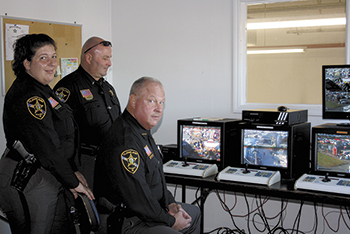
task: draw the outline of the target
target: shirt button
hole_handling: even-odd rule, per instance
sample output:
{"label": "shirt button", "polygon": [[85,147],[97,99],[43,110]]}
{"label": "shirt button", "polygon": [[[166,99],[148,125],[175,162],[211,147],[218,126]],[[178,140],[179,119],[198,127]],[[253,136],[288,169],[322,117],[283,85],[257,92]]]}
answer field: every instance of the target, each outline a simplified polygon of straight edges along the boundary
{"label": "shirt button", "polygon": [[107,109],[109,109],[109,110],[113,108],[110,106],[108,106]]}

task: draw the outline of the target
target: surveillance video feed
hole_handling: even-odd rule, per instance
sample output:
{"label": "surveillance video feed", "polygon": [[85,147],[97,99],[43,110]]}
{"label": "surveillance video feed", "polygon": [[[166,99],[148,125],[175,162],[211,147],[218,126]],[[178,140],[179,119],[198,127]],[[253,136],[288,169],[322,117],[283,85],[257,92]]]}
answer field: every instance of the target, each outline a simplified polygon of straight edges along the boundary
{"label": "surveillance video feed", "polygon": [[244,146],[243,154],[244,158],[243,163],[248,165],[269,166],[274,167],[287,168],[288,164],[287,158],[288,146],[288,131],[276,131],[264,130],[248,129],[244,129],[243,136],[243,148]]}
{"label": "surveillance video feed", "polygon": [[342,173],[350,173],[350,136],[348,135],[331,134],[321,133],[316,133],[317,145],[317,152],[316,150],[317,157],[317,161],[316,166],[317,170],[322,171],[330,171]]}
{"label": "surveillance video feed", "polygon": [[182,134],[182,157],[184,157],[196,159],[207,160],[220,161],[220,146],[221,134],[220,136],[221,129],[220,127],[202,126],[184,125],[182,129],[183,133]]}
{"label": "surveillance video feed", "polygon": [[329,68],[325,70],[325,107],[326,111],[341,112],[350,112],[350,79],[349,75],[350,71],[350,68]]}

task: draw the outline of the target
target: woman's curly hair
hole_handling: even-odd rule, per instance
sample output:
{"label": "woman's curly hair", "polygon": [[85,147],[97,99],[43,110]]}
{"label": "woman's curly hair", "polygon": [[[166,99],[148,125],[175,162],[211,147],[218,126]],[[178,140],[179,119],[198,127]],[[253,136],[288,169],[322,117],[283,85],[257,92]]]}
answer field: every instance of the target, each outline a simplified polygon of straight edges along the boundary
{"label": "woman's curly hair", "polygon": [[14,72],[16,76],[23,72],[26,70],[23,64],[24,60],[26,60],[31,61],[37,50],[42,47],[46,45],[53,45],[56,51],[57,49],[56,44],[54,40],[49,36],[45,34],[27,34],[17,39],[13,46],[14,52],[14,59],[11,64],[12,64],[12,69]]}

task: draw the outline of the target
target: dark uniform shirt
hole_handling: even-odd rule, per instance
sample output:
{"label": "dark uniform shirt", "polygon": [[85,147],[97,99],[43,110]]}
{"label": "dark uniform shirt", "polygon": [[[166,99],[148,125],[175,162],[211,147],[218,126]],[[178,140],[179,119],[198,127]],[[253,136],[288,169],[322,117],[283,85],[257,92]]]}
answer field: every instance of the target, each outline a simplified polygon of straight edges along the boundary
{"label": "dark uniform shirt", "polygon": [[80,66],[77,70],[63,78],[62,80],[57,83],[54,89],[63,102],[67,103],[73,109],[75,118],[78,124],[82,143],[98,146],[100,143],[101,139],[111,126],[113,122],[121,113],[119,101],[113,87],[102,77],[98,82]]}
{"label": "dark uniform shirt", "polygon": [[125,204],[127,208],[125,213],[130,217],[136,215],[142,220],[150,225],[166,225],[172,227],[175,222],[175,218],[168,213],[168,205],[174,202],[174,198],[167,189],[164,175],[161,155],[149,130],[145,130],[126,109],[123,113],[112,126],[102,144],[101,151],[97,158],[95,176],[95,196],[100,197],[104,197],[112,203],[117,204],[121,202]]}
{"label": "dark uniform shirt", "polygon": [[50,87],[42,84],[24,72],[18,76],[6,94],[3,115],[3,124],[8,147],[10,149],[15,140],[20,140],[29,152],[35,155],[42,167],[52,172],[61,183],[70,188],[74,188],[78,186],[79,182],[74,173],[77,167],[72,168],[76,151],[76,137],[77,126],[75,126],[72,111],[69,106],[61,102]]}

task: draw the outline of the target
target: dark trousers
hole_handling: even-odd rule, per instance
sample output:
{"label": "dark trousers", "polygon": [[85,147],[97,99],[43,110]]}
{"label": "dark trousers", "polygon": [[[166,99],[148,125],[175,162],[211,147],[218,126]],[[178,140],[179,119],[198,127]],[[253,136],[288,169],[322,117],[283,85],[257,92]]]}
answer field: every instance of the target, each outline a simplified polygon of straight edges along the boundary
{"label": "dark trousers", "polygon": [[77,163],[79,172],[81,172],[85,178],[88,184],[89,188],[93,191],[94,175],[95,166],[95,162],[96,156],[89,155],[85,154],[81,154],[81,165],[79,162]]}
{"label": "dark trousers", "polygon": [[145,223],[135,216],[136,217],[126,218],[124,221],[122,230],[122,234],[156,234],[154,233],[161,234],[178,234],[182,233],[187,234],[200,234],[200,218],[201,216],[200,209],[196,206],[185,203],[179,203],[186,212],[190,215],[192,219],[191,226],[178,232],[170,227],[161,225],[157,226],[150,227]]}
{"label": "dark trousers", "polygon": [[[64,200],[60,196],[61,185],[51,173],[43,168],[39,168],[36,173],[32,176],[22,194],[20,194],[17,190],[10,186],[11,179],[16,166],[17,162],[9,158],[3,157],[0,161],[0,206],[2,210],[6,215],[9,221],[12,234],[21,233],[28,233],[28,226],[25,221],[29,219],[30,233],[40,234],[55,233],[67,233],[67,230],[63,230],[68,226],[62,225],[55,225],[53,221],[62,223],[68,221]],[[23,198],[21,201],[20,196],[25,198],[25,206],[23,206]],[[57,209],[59,202],[59,207],[63,207],[63,209]],[[29,218],[26,212],[27,210],[29,213]],[[55,219],[55,216],[62,217]]]}

